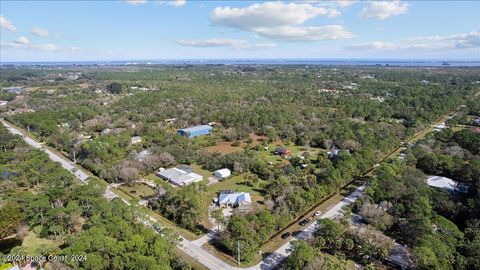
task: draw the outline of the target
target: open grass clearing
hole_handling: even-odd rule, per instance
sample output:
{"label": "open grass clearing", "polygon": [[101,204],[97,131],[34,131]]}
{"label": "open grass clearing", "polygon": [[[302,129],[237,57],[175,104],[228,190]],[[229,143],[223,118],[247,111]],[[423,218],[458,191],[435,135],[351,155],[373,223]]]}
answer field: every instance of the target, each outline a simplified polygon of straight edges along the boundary
{"label": "open grass clearing", "polygon": [[122,185],[117,189],[119,189],[135,198],[139,200],[152,195],[156,194],[156,190],[152,188],[145,184],[140,183],[136,183],[136,184],[130,186],[128,185]]}
{"label": "open grass clearing", "polygon": [[61,242],[53,240],[51,240],[43,238],[39,238],[34,232],[30,231],[29,231],[28,235],[25,237],[22,243],[22,247],[26,248],[28,253],[31,254],[36,254],[36,250],[40,247],[58,248],[61,244]]}

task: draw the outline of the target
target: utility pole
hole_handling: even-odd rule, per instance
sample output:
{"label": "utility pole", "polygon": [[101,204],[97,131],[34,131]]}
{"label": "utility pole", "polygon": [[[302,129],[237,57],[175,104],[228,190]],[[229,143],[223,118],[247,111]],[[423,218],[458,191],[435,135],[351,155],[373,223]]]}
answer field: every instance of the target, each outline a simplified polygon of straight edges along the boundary
{"label": "utility pole", "polygon": [[76,163],[76,154],[74,148],[73,150],[73,161],[75,165]]}
{"label": "utility pole", "polygon": [[240,265],[240,243],[238,240],[237,245],[237,257],[238,265]]}
{"label": "utility pole", "polygon": [[30,133],[30,128],[28,124],[27,127],[28,133]]}

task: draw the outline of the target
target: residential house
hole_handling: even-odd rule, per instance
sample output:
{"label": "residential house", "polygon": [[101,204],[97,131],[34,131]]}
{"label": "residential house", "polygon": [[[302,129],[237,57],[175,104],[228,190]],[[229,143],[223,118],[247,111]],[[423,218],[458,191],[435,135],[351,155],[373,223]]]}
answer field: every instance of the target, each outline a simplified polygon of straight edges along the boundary
{"label": "residential house", "polygon": [[251,197],[249,193],[243,192],[235,192],[231,190],[225,190],[220,193],[218,197],[218,205],[222,207],[241,207],[250,206],[252,202],[251,201]]}
{"label": "residential house", "polygon": [[6,90],[9,93],[17,94],[21,94],[25,92],[25,89],[22,87],[6,87],[2,89]]}
{"label": "residential house", "polygon": [[446,190],[450,192],[456,192],[467,193],[468,191],[468,187],[465,183],[460,183],[449,178],[440,176],[429,176],[427,180],[427,184],[432,187],[438,188]]}
{"label": "residential house", "polygon": [[199,182],[203,180],[202,176],[193,172],[187,172],[178,168],[173,168],[165,170],[161,170],[156,173],[156,175],[163,179],[164,179],[178,186],[185,186],[191,184],[195,182]]}

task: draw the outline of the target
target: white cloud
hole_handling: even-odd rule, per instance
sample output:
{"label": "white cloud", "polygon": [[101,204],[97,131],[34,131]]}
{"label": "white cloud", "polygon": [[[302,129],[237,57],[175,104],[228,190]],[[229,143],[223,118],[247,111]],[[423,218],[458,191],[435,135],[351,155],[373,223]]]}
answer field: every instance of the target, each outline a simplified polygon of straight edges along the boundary
{"label": "white cloud", "polygon": [[252,50],[267,49],[276,47],[276,44],[272,43],[251,43],[245,40],[238,39],[220,38],[211,38],[213,39],[195,40],[177,40],[177,44],[184,46],[199,47],[205,47],[203,48],[212,47],[227,47],[236,49],[247,50]]}
{"label": "white cloud", "polygon": [[352,50],[373,50],[398,51],[425,50],[423,51],[436,50],[461,49],[480,48],[480,31],[474,31],[469,33],[444,36],[435,36],[417,37],[405,39],[394,42],[385,42],[377,41],[347,46],[343,49]]}
{"label": "white cloud", "polygon": [[281,40],[292,41],[311,41],[337,39],[352,38],[353,34],[347,31],[343,26],[339,25],[311,26],[303,26],[302,24],[309,20],[319,16],[334,17],[341,15],[339,11],[333,8],[314,6],[308,3],[265,2],[254,4],[244,8],[222,7],[218,7],[214,9],[210,16],[211,22],[216,25],[221,25],[252,32],[264,37]]}
{"label": "white cloud", "polygon": [[345,39],[352,38],[354,35],[348,31],[341,25],[326,25],[324,26],[314,26],[304,27],[286,26],[271,28],[258,28],[256,32],[261,36],[268,37],[274,39],[279,39],[289,41],[315,41],[326,40]]}
{"label": "white cloud", "polygon": [[303,0],[301,1],[295,1],[298,3],[315,4],[321,6],[337,6],[342,8],[351,6],[357,2],[359,1],[355,0]]}
{"label": "white cloud", "polygon": [[147,0],[127,0],[125,1],[127,4],[134,5],[141,5],[147,3]]}
{"label": "white cloud", "polygon": [[12,22],[6,18],[2,15],[0,15],[0,28],[2,28],[12,32],[14,32],[18,29],[12,24]]}
{"label": "white cloud", "polygon": [[37,28],[33,28],[31,32],[34,35],[40,37],[46,37],[51,36],[51,33],[47,30],[42,28],[36,27]]}
{"label": "white cloud", "polygon": [[0,46],[3,48],[9,48],[20,49],[38,51],[50,52],[55,51],[72,51],[76,50],[75,47],[69,48],[61,48],[56,45],[52,44],[32,44],[27,38],[22,36],[15,40],[11,42],[1,43]]}
{"label": "white cloud", "polygon": [[170,1],[166,4],[173,6],[178,7],[184,6],[186,4],[186,0],[176,0],[172,1]]}
{"label": "white cloud", "polygon": [[338,6],[343,8],[351,6],[356,3],[357,3],[357,0],[337,0],[335,1],[328,1],[328,3]]}
{"label": "white cloud", "polygon": [[245,30],[251,30],[260,27],[272,27],[290,25],[299,25],[310,19],[320,16],[334,16],[339,14],[337,10],[320,7],[316,7],[309,4],[303,4],[276,2],[266,2],[259,4],[254,4],[245,8],[219,7],[214,9],[210,17],[212,22],[219,25],[223,25]]}
{"label": "white cloud", "polygon": [[367,4],[359,15],[360,17],[365,18],[374,18],[382,20],[395,15],[405,14],[408,10],[408,3],[403,3],[399,0],[393,0],[391,1],[372,1]]}
{"label": "white cloud", "polygon": [[169,0],[165,1],[157,1],[155,2],[159,5],[168,5],[176,7],[181,7],[185,5],[187,1],[185,0]]}
{"label": "white cloud", "polygon": [[20,37],[16,40],[13,41],[14,43],[22,45],[28,45],[30,42],[29,41],[26,37],[22,36]]}

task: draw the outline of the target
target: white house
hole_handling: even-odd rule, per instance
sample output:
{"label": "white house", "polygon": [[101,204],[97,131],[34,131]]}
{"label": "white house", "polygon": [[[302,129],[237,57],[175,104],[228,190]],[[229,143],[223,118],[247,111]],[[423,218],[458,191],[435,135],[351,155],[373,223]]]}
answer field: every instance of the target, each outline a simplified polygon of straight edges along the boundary
{"label": "white house", "polygon": [[156,175],[175,184],[175,185],[182,186],[188,185],[195,182],[199,182],[203,180],[203,178],[201,175],[191,172],[187,172],[183,170],[176,168],[172,168],[170,169],[157,171]]}
{"label": "white house", "polygon": [[230,175],[231,177],[231,172],[228,168],[224,168],[219,170],[218,170],[213,173],[213,175],[217,178],[221,179],[228,178]]}
{"label": "white house", "polygon": [[0,106],[6,106],[8,103],[8,101],[6,101],[0,100]]}
{"label": "white house", "polygon": [[219,194],[218,201],[219,206],[226,207],[236,207],[247,206],[251,205],[251,198],[249,193],[243,192],[223,191],[223,192]]}
{"label": "white house", "polygon": [[437,132],[442,130],[446,128],[447,127],[445,122],[442,122],[442,123],[436,126],[435,125],[434,131],[438,131]]}

